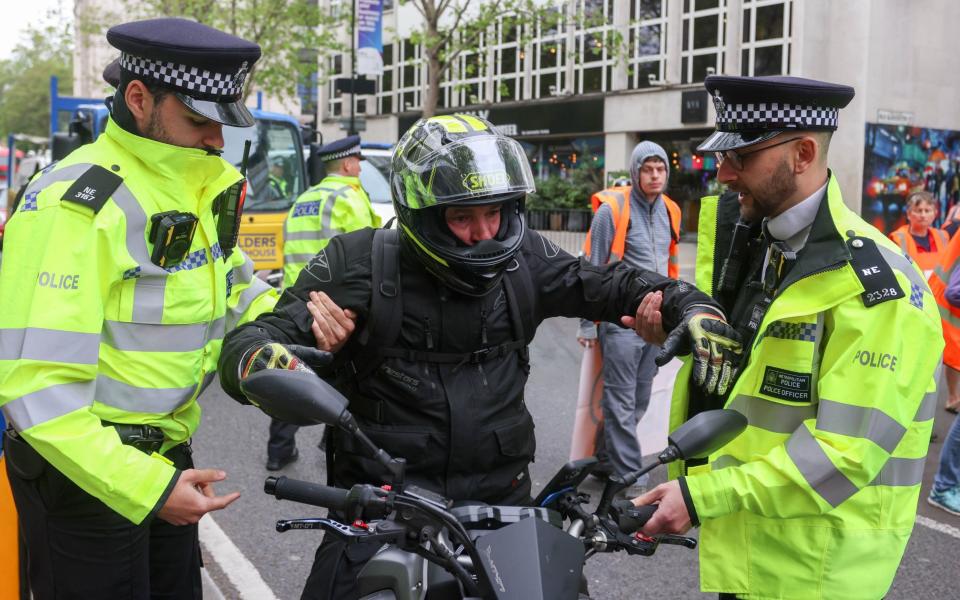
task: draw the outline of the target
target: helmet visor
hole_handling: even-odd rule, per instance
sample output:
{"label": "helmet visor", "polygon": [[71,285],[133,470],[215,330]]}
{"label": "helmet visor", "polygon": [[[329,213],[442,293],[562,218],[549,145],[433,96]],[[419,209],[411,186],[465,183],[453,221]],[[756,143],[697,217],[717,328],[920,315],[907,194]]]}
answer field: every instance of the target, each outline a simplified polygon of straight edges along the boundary
{"label": "helmet visor", "polygon": [[392,167],[403,177],[404,193],[397,200],[406,207],[416,209],[468,200],[481,200],[487,197],[494,198],[509,194],[529,193],[535,190],[533,175],[527,158],[520,144],[511,138],[496,136],[471,136],[443,146],[437,150],[411,161],[408,156],[397,156]]}

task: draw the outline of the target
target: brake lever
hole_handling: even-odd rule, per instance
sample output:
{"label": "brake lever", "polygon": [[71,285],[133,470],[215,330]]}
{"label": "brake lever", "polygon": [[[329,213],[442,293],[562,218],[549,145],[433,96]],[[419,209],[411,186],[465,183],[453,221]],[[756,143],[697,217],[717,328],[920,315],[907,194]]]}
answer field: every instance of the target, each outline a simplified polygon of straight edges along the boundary
{"label": "brake lever", "polygon": [[381,521],[375,524],[347,525],[329,518],[306,518],[304,519],[286,519],[277,521],[276,528],[278,532],[285,532],[291,530],[324,530],[333,534],[342,541],[348,543],[398,543],[405,538],[405,528],[397,527],[392,527],[389,521]]}
{"label": "brake lever", "polygon": [[686,547],[690,549],[696,549],[698,542],[695,538],[670,534],[665,534],[660,536],[659,537],[659,542],[663,544],[677,545]]}

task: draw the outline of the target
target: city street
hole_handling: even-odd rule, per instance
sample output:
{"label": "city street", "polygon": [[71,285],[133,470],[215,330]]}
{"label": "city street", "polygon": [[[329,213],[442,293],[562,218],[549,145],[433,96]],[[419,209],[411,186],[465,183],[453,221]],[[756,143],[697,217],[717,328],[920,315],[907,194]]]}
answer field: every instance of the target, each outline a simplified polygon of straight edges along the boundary
{"label": "city street", "polygon": [[[268,418],[253,407],[238,405],[215,385],[203,396],[204,419],[194,443],[197,466],[224,468],[229,480],[217,486],[220,492],[239,490],[244,495],[226,510],[213,514],[213,519],[228,541],[206,520],[203,537],[207,568],[227,598],[298,598],[321,536],[317,532],[295,531],[279,534],[273,529],[276,519],[319,515],[318,509],[289,502],[279,502],[261,492],[264,478],[270,474],[265,469]],[[532,369],[526,401],[537,423],[538,451],[531,471],[536,492],[567,459],[576,398],[580,351],[574,339],[576,322],[558,317],[545,322],[532,345]],[[960,542],[960,519],[928,506],[925,500],[941,445],[933,442],[930,449],[917,524],[889,598],[955,598],[956,555]],[[708,598],[699,592],[696,551],[670,546],[661,548],[653,558],[630,557],[619,553],[594,556],[588,563],[587,572],[593,598]],[[663,442],[666,405],[673,369],[669,364],[658,377],[653,405],[639,428],[646,453],[653,454]],[[299,431],[300,459],[281,473],[296,478],[325,482],[324,456],[316,446],[322,431],[317,426]],[[941,409],[937,411],[936,428],[941,441],[953,416]],[[694,246],[685,244],[682,252],[684,273],[690,272]],[[652,482],[663,481],[665,470],[653,471]],[[599,497],[599,485],[590,489]]]}

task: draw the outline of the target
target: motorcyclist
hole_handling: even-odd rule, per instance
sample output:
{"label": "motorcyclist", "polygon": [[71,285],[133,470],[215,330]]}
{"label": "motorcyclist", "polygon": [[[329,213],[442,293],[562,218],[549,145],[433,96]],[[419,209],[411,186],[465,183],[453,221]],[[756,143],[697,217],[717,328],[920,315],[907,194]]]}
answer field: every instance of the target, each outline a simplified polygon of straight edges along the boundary
{"label": "motorcyclist", "polygon": [[[524,403],[524,386],[530,369],[527,347],[542,320],[559,315],[634,325],[640,300],[650,292],[662,296],[662,321],[670,334],[663,357],[694,349],[700,382],[713,392],[724,390],[740,346],[714,302],[691,285],[619,263],[599,267],[574,258],[524,224],[523,209],[526,195],[534,189],[529,163],[519,143],[497,132],[487,121],[463,114],[420,119],[400,140],[392,158],[390,181],[400,231],[365,229],[334,237],[284,293],[276,309],[226,338],[220,365],[222,386],[234,399],[247,404],[238,382],[254,370],[277,364],[287,345],[314,344],[314,315],[328,323],[331,312],[343,309],[356,317],[356,332],[331,343],[337,351],[333,364],[318,371],[345,393],[364,433],[390,454],[408,459],[407,483],[431,489],[451,499],[520,505],[530,501],[529,465],[535,454],[534,423]],[[354,598],[356,574],[376,549],[344,544],[327,536],[319,548],[302,598]],[[329,480],[334,486],[389,482],[388,474],[350,438],[333,435],[328,444]]]}

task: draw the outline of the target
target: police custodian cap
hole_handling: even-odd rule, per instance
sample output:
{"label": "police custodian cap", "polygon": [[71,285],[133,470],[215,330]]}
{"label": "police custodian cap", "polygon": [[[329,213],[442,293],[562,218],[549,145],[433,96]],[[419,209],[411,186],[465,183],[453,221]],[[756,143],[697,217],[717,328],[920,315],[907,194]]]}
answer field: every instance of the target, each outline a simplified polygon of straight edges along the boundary
{"label": "police custodian cap", "polygon": [[320,159],[325,162],[342,159],[351,156],[361,156],[361,138],[357,135],[351,135],[339,140],[334,141],[321,147],[318,152]]}
{"label": "police custodian cap", "polygon": [[119,68],[136,79],[149,80],[171,90],[189,108],[200,115],[226,125],[246,127],[254,124],[254,119],[241,100],[244,81],[251,68],[261,55],[260,47],[256,44],[196,22],[179,18],[159,18],[122,24],[110,28],[107,33],[107,41],[121,52]]}
{"label": "police custodian cap", "polygon": [[781,76],[757,77],[723,76],[708,76],[703,84],[713,97],[717,115],[716,131],[697,147],[698,152],[724,151],[740,148],[761,142],[789,130],[833,130],[837,128],[839,110],[847,105],[855,94],[853,87],[797,77]]}

